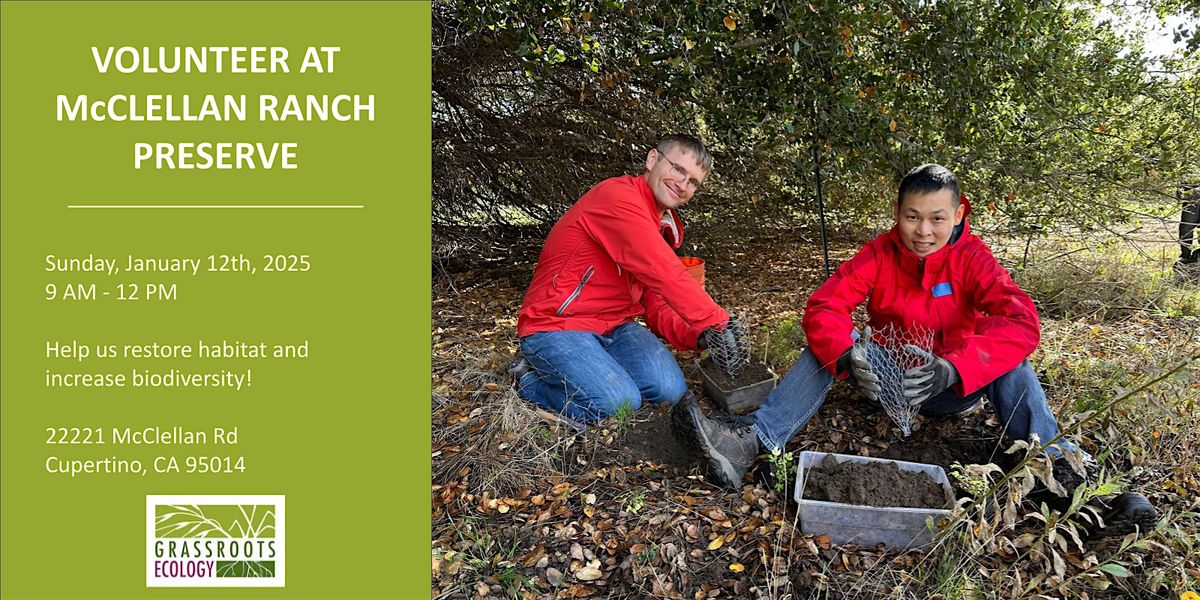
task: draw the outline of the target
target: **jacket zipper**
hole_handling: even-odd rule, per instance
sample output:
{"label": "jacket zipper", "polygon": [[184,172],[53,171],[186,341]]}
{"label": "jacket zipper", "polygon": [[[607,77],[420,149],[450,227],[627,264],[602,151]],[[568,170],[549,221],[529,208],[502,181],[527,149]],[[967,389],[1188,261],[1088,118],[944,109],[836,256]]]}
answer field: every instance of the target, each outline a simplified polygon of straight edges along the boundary
{"label": "jacket zipper", "polygon": [[575,289],[571,294],[556,311],[556,316],[561,316],[572,302],[577,298],[594,273],[594,267],[590,265],[583,275],[579,283]]}

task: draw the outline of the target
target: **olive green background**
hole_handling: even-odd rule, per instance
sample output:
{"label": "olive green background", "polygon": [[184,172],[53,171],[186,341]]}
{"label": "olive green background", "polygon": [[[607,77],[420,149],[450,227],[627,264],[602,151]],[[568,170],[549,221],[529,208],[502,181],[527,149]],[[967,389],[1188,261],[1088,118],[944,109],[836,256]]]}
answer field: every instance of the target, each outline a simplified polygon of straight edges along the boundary
{"label": "olive green background", "polygon": [[[2,531],[0,591],[4,598],[408,598],[428,595],[429,477],[429,386],[430,6],[426,3],[372,2],[37,2],[2,3],[0,191],[2,270],[0,381],[2,400]],[[281,589],[145,588],[145,494],[286,494],[286,587]],[[310,358],[290,361],[88,360],[78,366],[90,370],[254,370],[249,389],[45,389],[43,370],[77,368],[45,357],[46,340],[98,343],[195,343],[198,339],[310,344]],[[285,46],[290,50],[290,74],[99,74],[91,55],[90,46]],[[113,94],[249,94],[247,123],[56,122],[56,94],[108,97]],[[298,141],[297,170],[133,170],[134,141]],[[46,427],[151,427],[239,427],[240,444],[231,448],[49,446]],[[44,271],[45,256],[198,257],[221,253],[246,254],[259,268],[258,274],[63,274]],[[94,458],[116,455],[151,462],[156,455],[194,454],[244,455],[247,471],[231,475],[50,475],[44,469],[45,457]],[[375,122],[258,123],[255,94],[376,94]],[[176,282],[179,300],[47,302],[42,297],[45,284],[92,283],[115,292],[116,283]],[[67,210],[74,203],[160,204],[365,204],[362,210]],[[266,253],[310,253],[313,270],[303,275],[262,273],[261,258]],[[297,73],[306,46],[341,46],[333,74]]]}

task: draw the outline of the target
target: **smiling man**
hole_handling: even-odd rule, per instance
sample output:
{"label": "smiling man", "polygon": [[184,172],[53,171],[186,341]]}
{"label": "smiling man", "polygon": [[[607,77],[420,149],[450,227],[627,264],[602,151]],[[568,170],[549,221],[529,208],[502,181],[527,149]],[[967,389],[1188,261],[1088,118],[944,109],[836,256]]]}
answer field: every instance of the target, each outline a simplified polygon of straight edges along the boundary
{"label": "smiling man", "polygon": [[[676,209],[691,200],[712,168],[712,157],[699,140],[687,135],[669,135],[648,151],[642,175],[614,177],[597,184],[579,199],[553,227],[545,243],[517,321],[522,357],[510,370],[516,374],[521,397],[575,421],[597,421],[622,410],[636,410],[643,402],[676,404],[686,392],[684,377],[672,354],[655,335],[661,336],[678,349],[691,350],[728,341],[734,328],[726,328],[730,317],[688,273],[674,252],[682,244],[683,226]],[[643,317],[649,329],[636,322],[634,317]]]}
{"label": "smiling man", "polygon": [[[893,211],[895,227],[865,245],[809,298],[802,323],[810,345],[759,409],[745,422],[710,421],[690,399],[679,404],[672,413],[676,433],[706,456],[725,485],[737,489],[761,448],[777,453],[817,412],[835,379],[849,379],[866,397],[875,399],[882,389],[880,379],[853,325],[852,312],[866,301],[869,327],[879,330],[888,325],[902,332],[920,328],[934,331],[932,353],[909,347],[925,363],[903,374],[903,395],[925,415],[952,415],[975,409],[986,395],[1011,439],[1029,440],[1035,434],[1043,443],[1059,435],[1058,424],[1028,358],[1040,341],[1040,322],[1033,303],[977,236],[970,233],[967,217],[971,206],[960,194],[957,179],[946,167],[927,163],[908,172],[901,181]],[[1114,502],[1113,522],[1106,534],[1152,525],[1157,514],[1143,496],[1125,493]],[[1084,454],[1088,473],[1076,473],[1060,450],[1051,447],[1055,478],[1070,492],[1095,474],[1094,461]],[[1058,443],[1069,451],[1075,448],[1065,440]]]}

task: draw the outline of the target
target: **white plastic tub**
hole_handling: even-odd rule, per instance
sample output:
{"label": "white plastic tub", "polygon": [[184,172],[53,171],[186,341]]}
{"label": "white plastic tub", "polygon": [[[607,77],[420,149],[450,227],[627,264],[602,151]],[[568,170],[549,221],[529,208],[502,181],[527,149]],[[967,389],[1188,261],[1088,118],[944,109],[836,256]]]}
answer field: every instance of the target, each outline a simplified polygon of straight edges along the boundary
{"label": "white plastic tub", "polygon": [[[853,543],[867,546],[881,544],[901,548],[920,548],[930,543],[934,531],[927,526],[927,518],[936,527],[939,521],[950,517],[954,496],[945,472],[940,466],[859,456],[803,451],[800,456],[796,474],[795,499],[797,503],[802,533],[816,535],[827,534],[835,544]],[[827,454],[839,462],[877,463],[895,463],[900,470],[926,472],[944,490],[946,497],[945,509],[894,507],[884,508],[805,499],[803,493],[807,469],[818,465]]]}

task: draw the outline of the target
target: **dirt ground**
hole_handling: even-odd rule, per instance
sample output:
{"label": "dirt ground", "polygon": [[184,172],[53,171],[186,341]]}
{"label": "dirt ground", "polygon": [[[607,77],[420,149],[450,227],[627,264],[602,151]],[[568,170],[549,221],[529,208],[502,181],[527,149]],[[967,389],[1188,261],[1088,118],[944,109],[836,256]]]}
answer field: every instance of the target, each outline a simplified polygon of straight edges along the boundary
{"label": "dirt ground", "polygon": [[[470,262],[452,257],[435,263],[433,299],[433,478],[432,483],[433,598],[606,598],[811,597],[929,597],[921,580],[935,571],[921,552],[830,545],[828,539],[799,534],[789,486],[777,489],[764,458],[739,492],[722,489],[671,435],[665,406],[645,406],[619,423],[613,418],[579,433],[538,416],[514,394],[504,367],[517,352],[516,315],[541,243],[540,236],[478,243],[469,250]],[[956,465],[995,463],[1006,470],[1016,460],[991,409],[956,418],[915,417],[912,436],[906,438],[880,408],[859,398],[848,385],[836,383],[823,407],[787,446],[788,451],[812,450],[936,464],[949,471]],[[819,246],[799,233],[694,249],[708,260],[707,287],[717,302],[741,312],[751,327],[771,329],[799,319],[806,298],[824,278]],[[1162,487],[1162,477],[1124,455],[1107,459],[1136,485],[1154,491],[1154,502],[1186,511],[1195,477],[1184,471],[1168,475],[1179,489]],[[1177,323],[1144,319],[1114,326],[1114,331],[1142,331],[1139,344],[1178,337]],[[676,353],[689,384],[707,415],[721,412],[704,394],[693,352]],[[1102,328],[1043,320],[1043,330],[1079,332],[1105,342]],[[1077,557],[1079,573],[1092,573],[1108,546],[1102,544]],[[1056,412],[1070,414],[1073,396],[1051,385],[1046,389]],[[1194,432],[1172,432],[1144,443],[1185,447]],[[860,242],[835,239],[831,252],[835,264],[850,257]],[[1119,411],[1099,426],[1119,434],[1124,413]],[[1000,545],[989,552],[1002,562],[1017,557]],[[1095,453],[1102,449],[1086,438],[1083,445]],[[957,497],[967,496],[952,477]]]}

